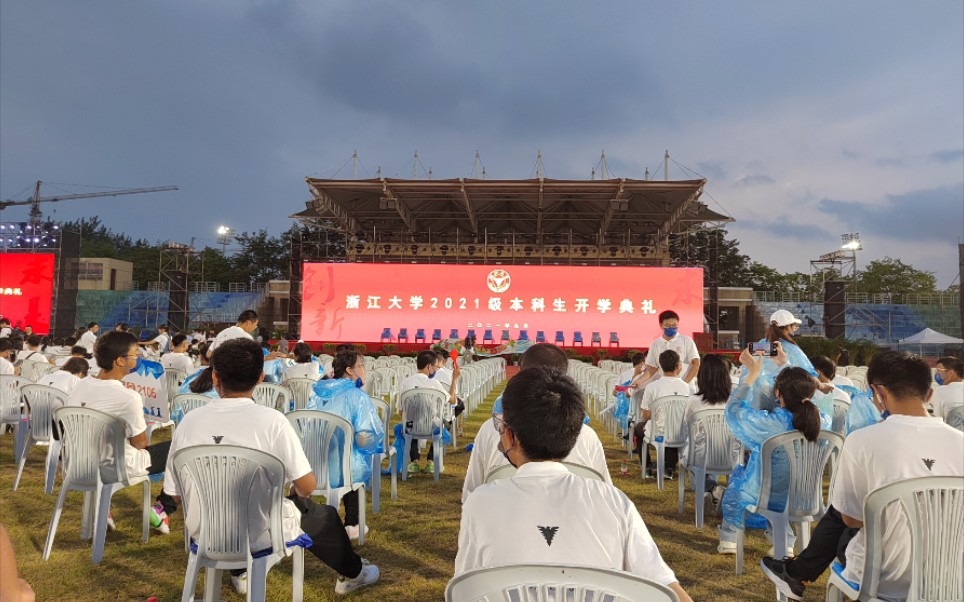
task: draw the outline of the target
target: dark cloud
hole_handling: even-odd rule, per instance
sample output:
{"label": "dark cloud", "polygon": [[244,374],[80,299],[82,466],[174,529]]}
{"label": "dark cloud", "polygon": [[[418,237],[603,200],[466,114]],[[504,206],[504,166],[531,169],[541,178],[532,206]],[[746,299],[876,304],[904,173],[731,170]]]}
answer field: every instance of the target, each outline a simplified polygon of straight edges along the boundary
{"label": "dark cloud", "polygon": [[783,214],[771,219],[763,216],[746,219],[739,219],[736,224],[735,230],[744,229],[767,234],[779,238],[811,243],[821,243],[838,237],[820,226],[803,223],[801,219]]}
{"label": "dark cloud", "polygon": [[918,190],[896,195],[887,195],[883,203],[867,203],[830,199],[822,199],[818,205],[820,211],[832,216],[839,222],[864,234],[875,234],[894,239],[918,242],[924,240],[948,244],[960,241],[964,235],[964,183],[953,186]]}

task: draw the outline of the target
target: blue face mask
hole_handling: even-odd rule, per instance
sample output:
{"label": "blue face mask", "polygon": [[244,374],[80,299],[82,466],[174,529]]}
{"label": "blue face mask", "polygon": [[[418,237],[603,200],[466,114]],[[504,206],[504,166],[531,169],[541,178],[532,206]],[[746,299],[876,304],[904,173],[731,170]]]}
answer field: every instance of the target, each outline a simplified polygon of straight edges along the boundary
{"label": "blue face mask", "polygon": [[140,358],[138,358],[135,362],[133,367],[131,367],[130,372],[131,373],[135,373],[140,362]]}
{"label": "blue face mask", "polygon": [[671,328],[664,328],[663,331],[665,336],[671,338],[677,335],[678,329],[677,327],[673,327]]}
{"label": "blue face mask", "polygon": [[429,380],[430,379],[434,379],[437,373],[438,372],[433,372],[428,375]]}
{"label": "blue face mask", "polygon": [[361,377],[357,377],[354,382],[355,388],[361,389],[364,385],[364,381]]}
{"label": "blue face mask", "polygon": [[944,380],[939,372],[938,374],[935,374],[935,381],[938,385],[942,385],[944,384]]}

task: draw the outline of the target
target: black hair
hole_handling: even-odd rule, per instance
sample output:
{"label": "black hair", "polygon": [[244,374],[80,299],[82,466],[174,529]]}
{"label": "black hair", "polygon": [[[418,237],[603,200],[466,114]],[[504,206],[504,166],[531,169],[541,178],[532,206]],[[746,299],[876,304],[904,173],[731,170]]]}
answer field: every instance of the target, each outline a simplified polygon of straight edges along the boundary
{"label": "black hair", "polygon": [[662,371],[665,372],[671,372],[677,369],[680,364],[680,356],[676,351],[670,350],[666,350],[659,355],[658,362]]}
{"label": "black hair", "polygon": [[661,325],[665,320],[670,319],[675,319],[679,322],[679,315],[675,311],[671,310],[665,310],[658,315],[658,320]]}
{"label": "black hair", "polygon": [[341,343],[336,346],[336,355],[341,352],[346,351],[353,351],[355,350],[354,346],[349,344]]}
{"label": "black hair", "polygon": [[193,393],[202,394],[208,392],[214,387],[213,378],[213,369],[208,365],[189,385],[189,390]]}
{"label": "black hair", "polygon": [[633,367],[637,366],[645,361],[645,355],[641,353],[636,353],[632,355],[631,359]]}
{"label": "black hair", "polygon": [[160,324],[157,326],[157,330],[160,332],[162,330],[166,331],[167,329],[168,331],[168,326],[165,324]]}
{"label": "black hair", "polygon": [[585,412],[583,397],[577,384],[563,372],[542,366],[534,366],[523,369],[508,382],[502,397],[505,423],[513,432],[527,458],[536,461],[559,460],[569,455],[576,442],[581,431]]}
{"label": "black hair", "polygon": [[777,376],[774,383],[774,389],[779,390],[784,406],[793,416],[793,427],[801,432],[808,441],[815,441],[818,437],[821,427],[819,411],[812,399],[816,389],[816,383],[810,373],[800,367],[789,367],[782,370]]}
{"label": "black hair", "polygon": [[77,339],[73,337],[66,337],[63,342],[64,346],[72,346],[76,345],[77,341]]}
{"label": "black hair", "polygon": [[242,311],[238,318],[237,323],[242,323],[250,321],[254,321],[258,320],[258,314],[253,310],[248,310]]}
{"label": "black hair", "polygon": [[332,363],[332,369],[334,378],[343,378],[345,375],[348,368],[354,368],[359,358],[363,355],[352,349],[337,353]]}
{"label": "black hair", "polygon": [[88,357],[87,349],[84,346],[76,345],[71,347],[70,354],[71,356],[75,356],[79,355],[84,357]]}
{"label": "black hair", "polygon": [[524,369],[536,367],[542,367],[556,370],[564,374],[568,371],[568,357],[562,349],[551,343],[538,343],[529,347],[522,355],[519,361],[520,368]]}
{"label": "black hair", "polygon": [[828,357],[820,355],[809,358],[813,367],[821,373],[825,377],[830,380],[834,379],[836,372],[836,364]]}
{"label": "black hair", "polygon": [[13,350],[15,347],[13,341],[9,338],[3,337],[5,338],[0,338],[0,352],[4,352],[9,350]]}
{"label": "black hair", "polygon": [[10,320],[7,318],[0,318],[0,325],[5,325],[9,326],[10,324]]}
{"label": "black hair", "polygon": [[313,355],[311,347],[307,343],[301,342],[297,342],[292,349],[296,363],[308,363],[312,361]]}
{"label": "black hair", "polygon": [[29,346],[33,347],[38,346],[43,342],[43,338],[37,334],[33,334],[28,337],[26,341]]}
{"label": "black hair", "polygon": [[438,361],[438,355],[432,349],[428,349],[419,352],[416,361],[417,370],[422,370],[427,367],[434,364]]}
{"label": "black hair", "polygon": [[796,344],[796,343],[789,331],[790,327],[794,325],[778,326],[774,323],[771,322],[768,327],[767,332],[766,339],[771,342],[783,340]]}
{"label": "black hair", "polygon": [[98,326],[98,323],[96,322],[90,322],[87,327],[89,329],[94,328],[92,327]]}
{"label": "black hair", "polygon": [[180,345],[187,340],[187,336],[180,333],[173,336],[170,343],[170,346],[172,349]]}
{"label": "black hair", "polygon": [[448,352],[441,348],[436,348],[435,352],[441,362],[446,362],[450,357]]}
{"label": "black hair", "polygon": [[911,353],[887,350],[876,353],[870,362],[866,376],[868,385],[884,385],[892,395],[898,398],[917,397],[922,400],[926,399],[931,387],[932,378],[930,368],[921,358]]}
{"label": "black hair", "polygon": [[210,363],[208,356],[208,352],[210,348],[211,342],[204,341],[199,344],[197,350],[200,359],[203,362],[207,361],[209,366]]}
{"label": "black hair", "polygon": [[252,339],[243,338],[229,340],[219,345],[212,354],[211,361],[212,370],[218,375],[224,393],[239,393],[252,391],[257,384],[263,371],[264,363],[264,356],[258,343]]}
{"label": "black hair", "polygon": [[75,375],[82,374],[86,375],[89,371],[89,364],[85,359],[74,357],[66,361],[60,369]]}
{"label": "black hair", "polygon": [[959,378],[960,377],[964,376],[964,362],[959,358],[951,356],[946,356],[938,359],[936,363],[941,365],[946,369],[955,372]]}
{"label": "black hair", "polygon": [[94,354],[98,367],[105,371],[109,371],[113,369],[114,363],[118,358],[126,356],[132,347],[138,344],[137,338],[132,334],[127,332],[111,331],[100,336],[95,343]]}
{"label": "black hair", "polygon": [[710,405],[714,405],[727,402],[732,388],[732,382],[729,372],[729,368],[725,356],[718,354],[707,354],[701,360],[697,376],[698,388],[697,394],[701,397],[703,402]]}

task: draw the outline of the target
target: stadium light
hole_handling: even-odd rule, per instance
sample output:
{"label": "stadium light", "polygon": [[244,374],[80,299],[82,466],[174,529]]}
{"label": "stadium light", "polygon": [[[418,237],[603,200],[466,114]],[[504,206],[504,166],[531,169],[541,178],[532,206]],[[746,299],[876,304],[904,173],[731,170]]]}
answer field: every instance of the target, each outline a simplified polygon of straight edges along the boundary
{"label": "stadium light", "polygon": [[222,245],[222,255],[226,255],[226,246],[231,237],[232,232],[232,228],[222,225],[217,228],[218,239],[218,243]]}
{"label": "stadium light", "polygon": [[862,246],[859,233],[849,233],[841,235],[843,245],[841,249],[851,251],[853,263],[853,288],[855,297],[853,302],[856,302],[857,287],[858,277],[857,278],[858,272],[856,254],[858,250],[862,250]]}

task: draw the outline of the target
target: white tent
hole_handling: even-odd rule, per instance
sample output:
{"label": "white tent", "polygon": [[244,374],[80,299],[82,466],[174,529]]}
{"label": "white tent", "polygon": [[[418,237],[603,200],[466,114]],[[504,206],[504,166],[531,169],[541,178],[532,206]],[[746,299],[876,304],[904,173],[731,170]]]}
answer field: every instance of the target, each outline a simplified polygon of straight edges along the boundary
{"label": "white tent", "polygon": [[945,345],[960,344],[964,343],[964,339],[952,337],[928,328],[925,329],[911,336],[898,341],[898,345]]}

